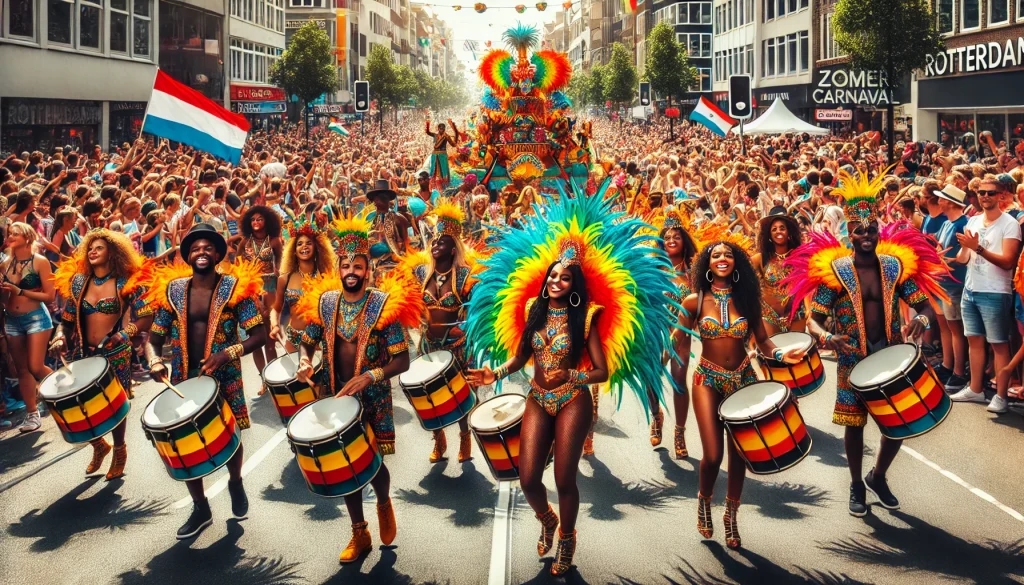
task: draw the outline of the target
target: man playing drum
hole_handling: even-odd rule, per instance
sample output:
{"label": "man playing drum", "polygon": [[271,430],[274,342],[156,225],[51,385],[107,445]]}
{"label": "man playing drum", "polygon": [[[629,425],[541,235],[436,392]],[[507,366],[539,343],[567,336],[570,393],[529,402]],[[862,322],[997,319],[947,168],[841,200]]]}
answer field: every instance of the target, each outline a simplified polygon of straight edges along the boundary
{"label": "man playing drum", "polygon": [[[395,454],[395,431],[390,380],[409,369],[409,347],[403,326],[417,325],[424,309],[416,281],[405,271],[393,271],[375,288],[367,286],[373,273],[370,267],[369,223],[361,217],[350,217],[338,219],[332,226],[338,241],[339,269],[337,276],[329,275],[305,284],[303,296],[295,307],[307,323],[300,347],[299,379],[308,380],[313,374],[312,361],[316,346],[323,342],[324,371],[327,375],[322,396],[343,395],[358,397],[362,406],[363,422],[369,426],[380,455]],[[353,537],[340,555],[340,563],[354,562],[372,549],[372,542],[362,510],[362,491],[345,496],[346,505],[353,524]],[[397,528],[390,495],[390,472],[383,463],[371,483],[378,500],[377,509],[381,542],[386,545],[393,543]]]}
{"label": "man playing drum", "polygon": [[[250,426],[243,388],[240,357],[266,344],[267,337],[259,307],[262,296],[262,277],[253,264],[227,265],[215,269],[227,252],[226,240],[211,225],[202,223],[194,226],[182,240],[179,253],[191,268],[183,270],[178,263],[158,272],[152,289],[156,311],[147,348],[151,374],[154,380],[166,380],[170,371],[170,383],[174,384],[202,375],[211,376],[219,382],[219,391],[229,405],[240,429]],[[196,535],[212,522],[212,515],[201,478],[185,482],[194,504],[187,522],[177,531],[177,539],[186,539]],[[230,476],[228,486],[234,518],[242,519],[248,514],[248,501],[242,485],[243,450],[241,445],[227,464]],[[161,350],[169,337],[172,349],[170,368],[162,361]],[[239,339],[239,328],[245,329],[249,336],[244,342]]]}
{"label": "man playing drum", "polygon": [[[862,517],[867,513],[866,490],[871,490],[886,509],[897,510],[900,503],[887,486],[886,473],[903,442],[883,436],[874,468],[861,480],[864,443],[863,432],[869,414],[850,383],[850,373],[860,360],[892,344],[901,343],[899,303],[901,299],[919,313],[901,332],[909,338],[921,335],[934,317],[927,295],[942,295],[934,277],[943,272],[944,266],[932,246],[917,231],[900,224],[888,225],[880,237],[876,200],[886,173],[880,173],[873,182],[860,173],[856,176],[840,171],[841,186],[835,190],[843,204],[853,250],[848,250],[829,233],[816,234],[786,265],[794,270],[784,281],[794,295],[793,309],[798,309],[809,298],[812,314],[807,327],[821,345],[838,353],[837,397],[833,417],[833,423],[846,427],[845,446],[851,477],[849,508],[851,516]],[[826,319],[833,319],[835,335],[826,329]],[[887,253],[877,253],[881,238]]]}

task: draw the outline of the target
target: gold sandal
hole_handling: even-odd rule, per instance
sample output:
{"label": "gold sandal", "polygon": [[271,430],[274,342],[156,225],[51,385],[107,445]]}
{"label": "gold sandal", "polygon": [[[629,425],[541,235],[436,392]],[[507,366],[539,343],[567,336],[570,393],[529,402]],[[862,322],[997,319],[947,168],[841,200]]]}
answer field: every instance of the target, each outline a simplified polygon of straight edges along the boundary
{"label": "gold sandal", "polygon": [[704,539],[712,538],[713,534],[712,512],[711,497],[709,496],[705,497],[698,492],[698,510],[697,529]]}

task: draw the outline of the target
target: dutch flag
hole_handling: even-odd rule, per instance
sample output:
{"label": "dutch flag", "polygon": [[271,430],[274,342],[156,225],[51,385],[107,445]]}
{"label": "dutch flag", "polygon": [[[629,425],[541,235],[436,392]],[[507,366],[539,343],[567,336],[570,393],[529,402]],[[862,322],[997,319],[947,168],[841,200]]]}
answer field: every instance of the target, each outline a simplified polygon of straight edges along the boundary
{"label": "dutch flag", "polygon": [[689,119],[704,125],[717,135],[724,137],[727,135],[730,129],[739,123],[730,117],[708,100],[702,96],[691,113]]}
{"label": "dutch flag", "polygon": [[198,92],[176,81],[158,69],[143,125],[143,132],[188,145],[221,158],[235,165],[239,163],[250,125],[243,115],[229,111]]}

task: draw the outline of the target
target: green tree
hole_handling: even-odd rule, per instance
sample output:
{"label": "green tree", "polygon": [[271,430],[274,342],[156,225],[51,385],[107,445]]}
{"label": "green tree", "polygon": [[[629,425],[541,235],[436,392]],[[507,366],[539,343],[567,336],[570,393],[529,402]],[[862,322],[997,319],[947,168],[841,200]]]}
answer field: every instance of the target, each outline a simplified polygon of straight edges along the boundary
{"label": "green tree", "polygon": [[[315,22],[310,21],[295,32],[288,47],[272,66],[270,72],[270,82],[283,89],[287,94],[297,96],[302,102],[303,110],[308,109],[308,104],[326,93],[334,91],[338,86],[336,62],[329,36],[317,26]],[[309,126],[307,117],[307,141],[308,143]]]}
{"label": "green tree", "polygon": [[[698,80],[696,69],[689,64],[688,56],[676,39],[674,28],[661,21],[651,31],[647,39],[647,51],[645,65],[644,79],[650,82],[652,88],[658,96],[666,98],[668,107],[672,105],[672,97],[682,97],[686,92]],[[674,120],[670,119],[670,132],[674,139]]]}
{"label": "green tree", "polygon": [[602,106],[605,102],[605,90],[606,66],[600,65],[592,67],[589,74],[588,93],[588,102],[595,105]]}
{"label": "green tree", "polygon": [[894,117],[893,96],[903,78],[916,69],[924,69],[926,62],[926,56],[944,51],[944,45],[936,28],[936,19],[930,8],[928,0],[838,0],[833,18],[835,40],[841,52],[848,54],[854,69],[883,72],[889,82],[889,96],[887,108],[887,117],[889,122],[888,143],[888,159],[894,161]]}
{"label": "green tree", "polygon": [[583,108],[591,103],[589,92],[590,76],[588,73],[581,71],[576,71],[571,78],[569,84],[566,89],[565,92],[576,108]]}
{"label": "green tree", "polygon": [[615,104],[630,104],[635,96],[637,91],[638,78],[632,57],[623,44],[615,42],[612,46],[611,58],[605,69],[604,78],[604,90],[605,98]]}
{"label": "green tree", "polygon": [[[403,94],[403,87],[408,88],[409,79],[394,65],[391,49],[387,46],[378,44],[373,46],[367,59],[366,74],[366,79],[369,83],[371,98],[376,100],[378,104],[379,124],[382,129],[385,108],[395,106],[408,98],[408,94]],[[410,70],[409,75],[413,75]]]}

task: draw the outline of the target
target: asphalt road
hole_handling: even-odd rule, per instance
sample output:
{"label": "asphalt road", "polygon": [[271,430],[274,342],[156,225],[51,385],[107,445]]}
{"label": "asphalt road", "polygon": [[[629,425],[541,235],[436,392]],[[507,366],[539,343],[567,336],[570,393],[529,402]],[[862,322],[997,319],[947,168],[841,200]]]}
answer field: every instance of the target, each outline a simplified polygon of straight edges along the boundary
{"label": "asphalt road", "polygon": [[[230,500],[223,489],[211,498],[215,523],[193,541],[176,542],[173,534],[189,513],[186,488],[168,477],[138,421],[146,404],[161,388],[151,381],[138,387],[129,420],[127,476],[114,482],[83,478],[92,449],[75,450],[63,441],[51,418],[44,418],[44,433],[0,435],[0,565],[4,582],[24,584],[179,584],[183,582],[232,584],[429,584],[548,583],[551,558],[537,559],[535,545],[540,526],[514,485],[500,493],[480,456],[465,464],[456,463],[457,430],[449,429],[449,461],[431,466],[429,433],[421,429],[404,395],[396,388],[397,455],[388,458],[399,531],[393,546],[376,548],[362,563],[341,567],[336,558],[351,534],[343,501],[315,496],[305,488],[270,398],[254,398],[259,378],[248,357],[244,368],[253,427],[242,434],[247,458],[245,484],[252,504],[248,520],[230,520]],[[676,462],[670,453],[672,418],[666,420],[665,445],[652,450],[642,410],[630,396],[616,412],[610,396],[602,396],[594,457],[583,461],[579,481],[582,500],[576,565],[566,582],[595,584],[734,583],[826,584],[891,583],[1024,583],[1024,469],[1021,451],[1024,418],[1019,410],[1003,416],[989,415],[981,405],[956,404],[948,419],[932,433],[909,441],[890,472],[890,484],[903,503],[898,513],[873,506],[866,519],[847,515],[848,476],[840,428],[830,423],[835,364],[826,361],[827,384],[799,404],[814,441],[811,454],[795,468],[773,476],[748,476],[739,518],[744,548],[734,552],[724,547],[721,519],[726,476],[721,475],[715,497],[715,538],[704,541],[696,531],[696,490],[700,445],[694,419],[686,427],[691,459]],[[208,491],[227,475],[223,469],[207,479]],[[866,444],[877,447],[878,431],[870,425]],[[376,517],[368,504],[371,533],[377,536]],[[545,479],[554,502],[554,483],[550,470]],[[498,505],[501,498],[511,498],[511,510]]]}

